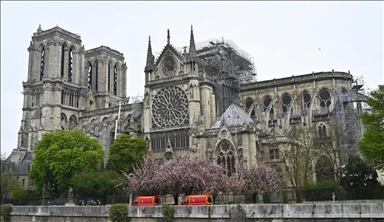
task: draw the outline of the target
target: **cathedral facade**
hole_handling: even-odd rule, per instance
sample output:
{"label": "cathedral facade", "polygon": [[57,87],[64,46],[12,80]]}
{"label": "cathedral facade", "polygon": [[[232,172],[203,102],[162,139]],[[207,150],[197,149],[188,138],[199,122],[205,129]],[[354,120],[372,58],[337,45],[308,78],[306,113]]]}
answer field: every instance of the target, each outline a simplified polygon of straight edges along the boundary
{"label": "cathedral facade", "polygon": [[[145,72],[144,97],[142,101],[131,102],[126,94],[127,86],[127,66],[123,54],[106,46],[85,50],[80,37],[59,27],[43,30],[39,26],[28,47],[29,59],[27,81],[22,83],[24,91],[23,114],[18,135],[18,144],[8,159],[14,163],[13,171],[16,176],[24,181],[23,186],[27,189],[31,184],[28,174],[33,158],[33,149],[44,134],[62,130],[82,129],[89,136],[97,139],[107,152],[105,162],[108,162],[109,147],[115,137],[121,134],[128,134],[145,139],[148,150],[158,158],[168,159],[183,154],[189,154],[198,158],[206,158],[227,167],[229,175],[233,173],[237,164],[249,167],[262,163],[270,163],[282,168],[283,164],[281,153],[290,141],[289,133],[293,127],[316,129],[311,138],[319,142],[313,144],[317,150],[326,145],[336,146],[334,143],[323,143],[331,140],[332,121],[336,116],[353,137],[345,145],[357,151],[357,141],[362,137],[362,128],[358,118],[365,97],[359,92],[361,86],[349,72],[338,72],[334,71],[313,73],[263,81],[256,81],[256,73],[252,59],[248,54],[229,41],[221,40],[196,44],[192,26],[188,46],[181,50],[172,45],[169,29],[167,33],[167,43],[158,57],[154,56],[150,39],[148,45]],[[342,155],[338,154],[336,158],[343,163]]]}

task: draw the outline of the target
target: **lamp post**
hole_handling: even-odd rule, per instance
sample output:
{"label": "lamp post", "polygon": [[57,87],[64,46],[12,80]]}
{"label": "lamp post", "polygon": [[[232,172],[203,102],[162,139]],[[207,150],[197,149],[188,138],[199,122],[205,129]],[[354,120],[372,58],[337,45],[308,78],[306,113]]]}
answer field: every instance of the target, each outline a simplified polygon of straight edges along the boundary
{"label": "lamp post", "polygon": [[45,193],[45,184],[42,189],[43,193],[42,205],[44,206],[44,199],[45,195],[44,197]]}

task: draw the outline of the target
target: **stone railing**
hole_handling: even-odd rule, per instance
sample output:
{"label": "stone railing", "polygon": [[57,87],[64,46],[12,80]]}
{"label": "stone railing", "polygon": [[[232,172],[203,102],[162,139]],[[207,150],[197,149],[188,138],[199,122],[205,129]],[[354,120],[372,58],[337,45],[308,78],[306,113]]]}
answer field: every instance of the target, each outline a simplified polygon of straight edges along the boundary
{"label": "stone railing", "polygon": [[[384,201],[377,203],[325,203],[281,204],[250,204],[228,205],[198,206],[171,206],[175,211],[174,218],[178,221],[207,221],[207,219],[214,221],[242,221],[241,218],[256,219],[260,221],[275,219],[282,221],[304,221],[310,219],[313,221],[333,221],[343,219],[347,221],[384,221]],[[11,222],[20,222],[33,221],[37,222],[44,221],[63,221],[67,222],[90,221],[109,222],[109,214],[110,206],[13,206],[11,213]],[[155,222],[163,217],[163,210],[160,205],[155,207],[128,207],[128,214],[131,221],[138,221]]]}

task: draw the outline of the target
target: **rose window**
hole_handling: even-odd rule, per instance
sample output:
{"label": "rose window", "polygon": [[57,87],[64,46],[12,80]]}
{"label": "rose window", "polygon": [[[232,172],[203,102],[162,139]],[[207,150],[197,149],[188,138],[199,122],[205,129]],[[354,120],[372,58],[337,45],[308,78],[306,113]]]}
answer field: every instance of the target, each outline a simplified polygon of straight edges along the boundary
{"label": "rose window", "polygon": [[189,124],[188,109],[188,99],[186,94],[181,88],[173,86],[169,86],[171,87],[166,87],[160,90],[155,96],[153,102],[152,108],[153,120],[156,125],[160,127],[170,127],[184,125]]}

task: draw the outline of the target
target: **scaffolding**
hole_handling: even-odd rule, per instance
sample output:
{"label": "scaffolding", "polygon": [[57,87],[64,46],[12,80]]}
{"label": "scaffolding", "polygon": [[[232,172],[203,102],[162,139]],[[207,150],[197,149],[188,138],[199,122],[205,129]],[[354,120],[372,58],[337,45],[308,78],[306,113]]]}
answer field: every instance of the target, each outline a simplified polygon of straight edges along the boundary
{"label": "scaffolding", "polygon": [[342,150],[339,154],[340,164],[343,165],[347,163],[349,155],[353,154],[357,155],[359,154],[357,145],[359,140],[362,138],[364,132],[362,124],[360,119],[360,115],[363,111],[363,107],[365,102],[368,97],[363,87],[364,83],[363,77],[354,77],[351,86],[351,91],[348,91],[344,88],[335,86],[334,90],[335,94],[335,106],[332,112],[332,121],[335,127],[341,127],[342,135],[337,135],[338,139],[338,144],[335,144]]}
{"label": "scaffolding", "polygon": [[216,96],[216,113],[219,117],[231,103],[239,103],[240,85],[256,81],[256,71],[252,56],[240,48],[230,40],[222,38],[220,39],[210,39],[196,44],[197,55],[204,71],[207,76],[215,85],[214,92]]}
{"label": "scaffolding", "polygon": [[[232,41],[224,38],[218,39],[213,38],[196,44],[196,48],[199,66],[199,74],[205,78],[211,80],[214,85],[214,91],[216,98],[216,115],[220,117],[231,103],[239,103],[240,93],[240,85],[248,83],[256,82],[256,77],[257,75],[253,57],[249,54],[240,48]],[[182,47],[173,47],[177,52],[184,57],[189,50],[187,46]],[[160,57],[160,52],[154,52],[156,58]]]}

